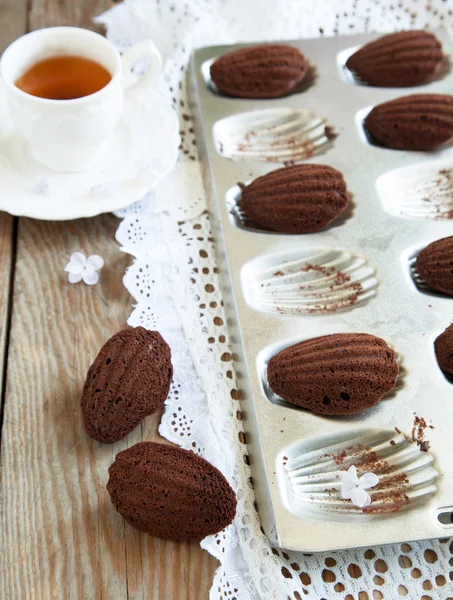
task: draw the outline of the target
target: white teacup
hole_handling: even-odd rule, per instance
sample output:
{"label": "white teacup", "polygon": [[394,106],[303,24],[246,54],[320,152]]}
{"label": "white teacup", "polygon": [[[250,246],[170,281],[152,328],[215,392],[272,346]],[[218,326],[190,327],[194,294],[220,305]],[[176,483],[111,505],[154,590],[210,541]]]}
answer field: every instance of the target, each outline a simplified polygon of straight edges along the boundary
{"label": "white teacup", "polygon": [[[72,27],[55,27],[32,32],[18,39],[7,48],[0,61],[0,72],[13,125],[28,142],[34,159],[43,165],[57,171],[80,171],[92,166],[103,154],[109,137],[122,115],[125,96],[139,96],[150,87],[161,69],[162,61],[160,53],[149,39],[127,50],[121,55],[112,43],[102,36],[88,30]],[[65,55],[76,55],[96,61],[108,70],[112,77],[105,87],[90,95],[70,100],[52,100],[31,95],[16,87],[15,82],[27,69],[40,60]],[[148,71],[139,78],[132,76],[132,65],[139,60],[145,60],[151,64]]]}

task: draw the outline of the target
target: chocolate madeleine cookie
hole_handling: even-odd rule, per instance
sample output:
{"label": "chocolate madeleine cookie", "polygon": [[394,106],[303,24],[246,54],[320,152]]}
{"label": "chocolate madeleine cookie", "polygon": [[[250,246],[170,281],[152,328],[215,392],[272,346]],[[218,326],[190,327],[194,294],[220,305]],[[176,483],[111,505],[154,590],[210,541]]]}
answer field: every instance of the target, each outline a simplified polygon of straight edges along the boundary
{"label": "chocolate madeleine cookie", "polygon": [[81,399],[82,411],[86,430],[89,436],[100,442],[109,443],[121,440],[147,416],[152,414],[162,407],[168,395],[173,373],[170,347],[157,331],[149,331],[142,327],[123,330],[113,336],[102,348],[88,372]]}
{"label": "chocolate madeleine cookie", "polygon": [[420,277],[433,289],[453,297],[453,235],[436,241],[430,244],[421,251],[418,256],[416,262],[416,269]]}
{"label": "chocolate madeleine cookie", "polygon": [[267,229],[282,233],[296,234],[317,232],[326,228],[347,207],[349,200],[346,183],[341,173],[330,166],[313,164],[304,164],[276,170],[254,180],[250,185],[243,187],[240,202],[240,207],[247,217]]}
{"label": "chocolate madeleine cookie", "polygon": [[173,446],[151,442],[141,442],[117,454],[114,462],[109,469],[109,480],[107,486],[114,507],[131,525],[149,534],[160,538],[175,540],[200,540],[207,536],[219,532],[229,525],[234,518],[236,510],[236,496],[222,473],[209,462],[192,452]]}
{"label": "chocolate madeleine cookie", "polygon": [[432,78],[440,68],[443,60],[442,45],[433,34],[421,30],[419,31],[406,31],[385,35],[374,41],[363,46],[347,60],[346,67],[362,82],[373,86],[386,87],[405,87],[421,85]]}
{"label": "chocolate madeleine cookie", "polygon": [[286,401],[319,414],[332,415],[344,415],[367,409],[378,403],[384,394],[393,389],[396,383],[399,369],[395,353],[383,339],[364,333],[350,333],[327,335],[307,340],[284,349],[269,360],[267,371],[268,382],[273,392]]}
{"label": "chocolate madeleine cookie", "polygon": [[306,74],[308,67],[307,59],[298,49],[286,44],[263,44],[230,52],[216,59],[209,69],[212,81],[221,92],[230,96],[246,98],[273,98],[280,97],[290,92],[296,85],[300,83]]}
{"label": "chocolate madeleine cookie", "polygon": [[441,94],[414,94],[383,103],[374,107],[365,120],[364,125],[367,131],[380,143],[389,148],[408,150],[433,150],[451,141],[453,137],[453,96]]}
{"label": "chocolate madeleine cookie", "polygon": [[450,325],[445,331],[436,338],[435,343],[435,350],[438,363],[441,369],[453,375],[453,325]]}

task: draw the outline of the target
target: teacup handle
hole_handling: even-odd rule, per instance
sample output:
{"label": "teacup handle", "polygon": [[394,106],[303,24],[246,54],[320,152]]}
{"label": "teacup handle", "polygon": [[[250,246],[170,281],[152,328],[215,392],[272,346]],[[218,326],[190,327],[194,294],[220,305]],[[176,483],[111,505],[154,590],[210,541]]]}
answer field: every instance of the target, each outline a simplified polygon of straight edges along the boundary
{"label": "teacup handle", "polygon": [[[123,79],[123,86],[127,95],[135,97],[143,95],[152,85],[157,78],[161,70],[162,64],[162,57],[159,51],[151,40],[147,39],[125,50],[122,55]],[[133,76],[132,71],[134,64],[141,60],[151,61],[148,70],[141,76]]]}

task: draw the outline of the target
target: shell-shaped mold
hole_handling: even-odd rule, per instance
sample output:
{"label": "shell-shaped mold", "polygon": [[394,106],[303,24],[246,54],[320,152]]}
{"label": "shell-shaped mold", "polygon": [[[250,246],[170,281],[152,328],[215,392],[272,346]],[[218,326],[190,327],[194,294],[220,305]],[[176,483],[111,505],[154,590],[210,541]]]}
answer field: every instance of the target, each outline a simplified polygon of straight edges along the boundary
{"label": "shell-shaped mold", "polygon": [[298,315],[334,313],[363,305],[376,295],[378,284],[374,269],[365,259],[347,251],[324,248],[311,248],[304,250],[298,250],[256,258],[243,267],[242,276],[243,288],[247,302],[254,308],[266,313]]}
{"label": "shell-shaped mold", "polygon": [[303,80],[307,72],[308,66],[306,57],[296,48],[287,44],[261,44],[254,46],[243,48],[226,53],[215,60],[210,67],[210,76],[214,84],[219,91],[229,96],[247,98],[275,98],[280,97],[288,93]]}
{"label": "shell-shaped mold", "polygon": [[233,160],[252,160],[264,162],[277,162],[285,164],[295,163],[325,152],[330,148],[336,135],[333,129],[326,120],[305,109],[296,110],[289,108],[274,108],[243,113],[224,118],[216,123],[213,130],[214,140],[217,151],[226,158]]}
{"label": "shell-shaped mold", "polygon": [[346,65],[358,82],[381,87],[406,87],[420,85],[433,78],[440,68],[443,61],[442,46],[434,35],[425,31],[406,31],[389,34],[367,44],[359,49],[347,60]]}
{"label": "shell-shaped mold", "polygon": [[418,254],[416,253],[409,258],[410,274],[418,290],[424,293],[432,295],[453,296],[453,235],[433,242],[421,250]]}
{"label": "shell-shaped mold", "polygon": [[376,141],[385,147],[413,151],[427,151],[437,149],[451,142],[453,135],[453,96],[445,94],[413,94],[385,102],[374,107],[365,119],[364,124],[365,129],[372,137],[372,141]]}
{"label": "shell-shaped mold", "polygon": [[426,163],[393,170],[381,176],[375,185],[384,210],[394,216],[415,219],[427,219],[436,220],[453,219],[453,161],[440,161],[433,163]]}
{"label": "shell-shaped mold", "polygon": [[[277,459],[277,470],[280,486],[288,509],[296,515],[313,517],[325,520],[361,520],[392,515],[415,508],[429,499],[437,492],[436,480],[439,474],[434,465],[433,457],[429,452],[421,451],[418,445],[396,430],[365,429],[345,432],[337,435],[297,442],[280,453]],[[348,470],[352,465],[356,466],[359,477],[366,472],[372,472],[380,478],[378,486],[368,490],[372,501],[367,508],[361,509],[348,500],[342,499],[339,472]]]}
{"label": "shell-shaped mold", "polygon": [[267,379],[270,389],[279,397],[289,403],[312,411],[317,414],[338,416],[351,414],[368,409],[377,404],[385,394],[391,391],[396,385],[399,369],[397,358],[395,353],[384,340],[368,333],[339,333],[312,338],[289,346],[270,357],[267,365]]}

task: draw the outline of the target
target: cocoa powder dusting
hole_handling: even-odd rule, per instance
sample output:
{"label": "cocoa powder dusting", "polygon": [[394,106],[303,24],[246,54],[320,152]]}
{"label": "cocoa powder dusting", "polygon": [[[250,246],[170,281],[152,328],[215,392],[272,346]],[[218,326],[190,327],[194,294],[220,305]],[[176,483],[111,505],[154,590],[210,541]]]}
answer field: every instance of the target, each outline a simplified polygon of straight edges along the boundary
{"label": "cocoa powder dusting", "polygon": [[347,274],[340,271],[338,271],[335,276],[335,278],[333,283],[331,287],[332,290],[334,286],[339,286],[349,282],[351,278],[350,275]]}
{"label": "cocoa powder dusting", "polygon": [[[403,506],[407,504],[410,500],[406,493],[409,482],[408,476],[404,473],[395,473],[395,467],[391,466],[386,460],[370,448],[360,444],[356,444],[348,447],[332,454],[326,454],[325,456],[333,459],[336,464],[344,470],[348,469],[351,465],[355,465],[357,469],[359,477],[366,472],[372,472],[380,478],[380,482],[371,492],[373,501],[371,505],[363,509],[363,513],[370,514],[391,514],[399,512]],[[391,445],[397,444],[394,440],[390,440]]]}
{"label": "cocoa powder dusting", "polygon": [[443,219],[453,219],[453,208],[449,208],[451,205],[451,201],[453,190],[453,169],[443,169],[438,172],[439,176],[435,181],[435,185],[432,188],[431,195],[424,197],[422,200],[432,206],[436,213],[434,218],[438,220]]}
{"label": "cocoa powder dusting", "polygon": [[317,271],[322,273],[326,275],[329,275],[335,272],[335,267],[326,267],[323,265],[315,265],[308,263],[305,267],[301,267],[300,271],[303,272]]}
{"label": "cocoa powder dusting", "polygon": [[337,465],[341,465],[346,457],[347,455],[347,450],[345,449],[343,450],[338,452],[338,453],[331,455],[327,454],[326,456],[328,457],[332,457],[334,461]]}
{"label": "cocoa powder dusting", "polygon": [[[333,313],[356,304],[363,291],[362,283],[358,282],[351,282],[351,277],[346,273],[339,271],[334,267],[327,267],[323,265],[309,263],[299,269],[302,273],[317,272],[326,277],[333,278],[332,284],[328,288],[334,292],[338,288],[351,291],[346,296],[337,302],[328,302],[325,296],[325,292],[319,293],[312,292],[312,296],[319,299],[319,303],[313,305],[308,311],[310,314],[322,312],[329,312]],[[315,287],[311,281],[298,286],[301,291],[312,291]],[[286,275],[283,271],[279,270],[272,274],[277,277]],[[269,291],[272,295],[279,293],[278,288]],[[272,284],[268,283],[266,284],[261,284],[261,287],[268,287]],[[283,310],[277,307],[277,311],[284,312]]]}
{"label": "cocoa powder dusting", "polygon": [[253,130],[249,130],[244,137],[245,141],[249,143],[250,143],[252,137],[256,137],[256,132]]}

